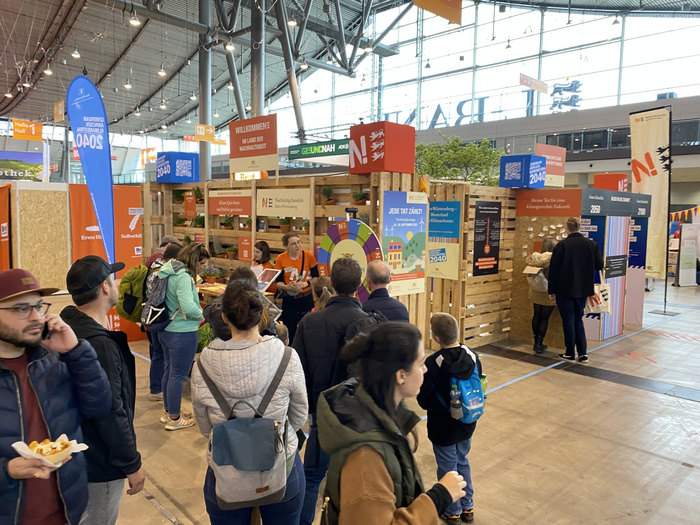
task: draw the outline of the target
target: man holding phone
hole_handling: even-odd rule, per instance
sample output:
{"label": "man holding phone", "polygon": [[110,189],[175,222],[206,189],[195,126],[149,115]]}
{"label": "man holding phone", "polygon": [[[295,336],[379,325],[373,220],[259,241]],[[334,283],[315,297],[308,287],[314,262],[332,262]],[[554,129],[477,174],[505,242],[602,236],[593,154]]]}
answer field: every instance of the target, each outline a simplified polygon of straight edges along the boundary
{"label": "man holding phone", "polygon": [[61,317],[75,332],[78,336],[85,339],[93,346],[109,380],[113,409],[100,418],[83,418],[82,426],[86,444],[90,447],[85,452],[87,468],[89,497],[88,506],[80,522],[81,525],[113,525],[118,518],[125,477],[129,484],[128,495],[134,495],[142,490],[145,479],[141,466],[141,457],[136,447],[136,439],[133,423],[135,403],[135,363],[124,332],[106,330],[108,311],[117,304],[118,292],[116,283],[112,275],[125,267],[124,263],[109,264],[99,256],[86,256],[74,262],[66,277],[67,288],[76,306],[67,306],[61,313]]}
{"label": "man holding phone", "polygon": [[[40,460],[19,457],[11,445],[18,441],[30,442],[55,439],[62,434],[79,442],[83,439],[79,417],[98,417],[111,410],[111,399],[103,394],[110,385],[93,349],[87,341],[77,339],[73,331],[57,314],[47,314],[50,304],[43,302],[42,297],[56,292],[56,288],[42,288],[31,273],[22,269],[0,271],[0,410],[3,414],[0,432],[0,523],[41,523],[45,525],[61,525],[78,522],[87,504],[87,483],[84,454],[80,454],[63,462],[59,479],[55,469],[42,466]],[[41,340],[45,326],[51,337]]]}

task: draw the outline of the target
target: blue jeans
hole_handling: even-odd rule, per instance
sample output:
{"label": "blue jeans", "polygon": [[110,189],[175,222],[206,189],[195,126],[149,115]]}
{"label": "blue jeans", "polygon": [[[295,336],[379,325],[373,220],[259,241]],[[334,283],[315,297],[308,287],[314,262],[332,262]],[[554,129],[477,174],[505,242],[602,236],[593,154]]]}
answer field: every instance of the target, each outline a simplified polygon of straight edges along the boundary
{"label": "blue jeans", "polygon": [[[295,525],[299,524],[299,518],[302,506],[305,488],[305,480],[303,474],[303,468],[299,454],[295,452],[295,457],[293,467],[287,479],[285,495],[282,501],[278,503],[261,506],[259,508],[264,525]],[[252,507],[233,510],[223,510],[218,507],[216,496],[216,480],[212,470],[208,467],[205,479],[204,492],[207,513],[209,514],[211,525],[249,525],[251,521]]]}
{"label": "blue jeans", "polygon": [[162,392],[162,380],[164,373],[164,358],[163,349],[157,334],[152,334],[146,330],[146,332],[149,343],[150,371],[149,369],[150,392],[152,394],[158,394]]}
{"label": "blue jeans", "polygon": [[459,500],[453,503],[446,509],[445,514],[449,516],[461,515],[462,511],[473,509],[473,498],[474,492],[471,477],[470,465],[467,457],[471,447],[471,439],[449,446],[440,446],[433,444],[433,450],[436,458],[437,468],[437,477],[439,481],[447,472],[454,471],[461,475],[467,483],[464,489],[466,495]]}
{"label": "blue jeans", "polygon": [[566,355],[575,357],[577,349],[579,357],[587,354],[587,343],[583,319],[586,297],[561,297],[557,295],[556,301],[562,320]]}
{"label": "blue jeans", "polygon": [[183,387],[183,382],[187,377],[193,363],[197,348],[198,339],[197,332],[187,332],[181,333],[161,331],[158,335],[164,356],[164,371],[162,385],[165,411],[172,416],[179,416],[180,412]]}
{"label": "blue jeans", "polygon": [[310,419],[311,423],[309,435],[306,445],[304,460],[304,471],[306,479],[306,490],[303,507],[301,514],[300,525],[311,525],[314,520],[319,487],[327,472],[330,461],[330,457],[320,446],[318,439],[318,432],[315,423],[315,414],[311,414]]}

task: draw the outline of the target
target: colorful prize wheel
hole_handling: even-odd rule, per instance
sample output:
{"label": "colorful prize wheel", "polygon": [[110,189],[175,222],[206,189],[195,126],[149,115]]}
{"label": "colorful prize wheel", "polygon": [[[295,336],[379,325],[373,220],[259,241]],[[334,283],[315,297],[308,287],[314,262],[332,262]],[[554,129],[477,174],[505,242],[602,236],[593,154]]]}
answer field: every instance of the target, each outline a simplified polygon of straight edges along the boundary
{"label": "colorful prize wheel", "polygon": [[361,303],[369,298],[370,293],[365,280],[367,265],[372,260],[383,260],[383,256],[380,242],[372,230],[364,223],[355,219],[350,219],[337,222],[327,230],[321,241],[317,256],[319,274],[330,276],[332,264],[338,259],[344,257],[351,257],[359,263],[363,271],[363,280],[357,292]]}

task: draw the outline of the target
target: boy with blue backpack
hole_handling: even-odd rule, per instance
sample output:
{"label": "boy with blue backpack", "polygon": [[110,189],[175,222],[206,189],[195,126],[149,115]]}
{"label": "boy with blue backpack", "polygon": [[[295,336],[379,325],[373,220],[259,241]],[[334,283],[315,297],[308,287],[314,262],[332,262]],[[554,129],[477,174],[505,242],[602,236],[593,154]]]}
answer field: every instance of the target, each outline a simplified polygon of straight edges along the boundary
{"label": "boy with blue backpack", "polygon": [[484,394],[480,379],[483,369],[476,353],[459,343],[459,328],[456,319],[447,313],[435,313],[431,319],[431,336],[441,348],[425,360],[427,370],[417,401],[427,412],[427,423],[428,437],[432,443],[437,465],[437,476],[440,480],[447,472],[454,471],[461,475],[467,483],[464,497],[450,505],[441,518],[451,524],[470,523],[474,522],[473,488],[468,457],[471,446],[471,438],[476,426],[476,421],[484,412]]}

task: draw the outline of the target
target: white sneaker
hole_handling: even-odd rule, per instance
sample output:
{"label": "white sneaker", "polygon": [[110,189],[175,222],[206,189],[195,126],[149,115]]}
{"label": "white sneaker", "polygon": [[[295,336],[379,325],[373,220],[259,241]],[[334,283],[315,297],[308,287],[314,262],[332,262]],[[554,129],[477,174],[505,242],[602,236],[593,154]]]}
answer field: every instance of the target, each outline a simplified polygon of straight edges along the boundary
{"label": "white sneaker", "polygon": [[182,416],[176,420],[169,420],[165,426],[165,430],[177,430],[191,427],[195,425],[195,421],[194,418],[189,418]]}
{"label": "white sneaker", "polygon": [[[160,418],[160,422],[164,424],[168,423],[170,420],[168,412],[164,412],[162,416]],[[187,412],[183,412],[180,414],[186,418],[192,418],[192,414]]]}

